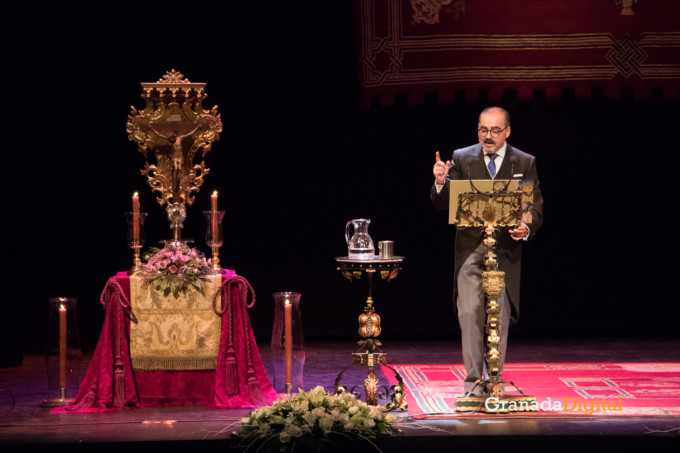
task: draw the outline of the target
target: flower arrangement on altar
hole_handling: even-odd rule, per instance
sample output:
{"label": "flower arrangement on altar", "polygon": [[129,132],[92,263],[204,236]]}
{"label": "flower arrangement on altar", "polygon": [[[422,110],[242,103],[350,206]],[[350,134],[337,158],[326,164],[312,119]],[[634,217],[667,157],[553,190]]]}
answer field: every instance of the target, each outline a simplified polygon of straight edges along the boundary
{"label": "flower arrangement on altar", "polygon": [[293,394],[283,399],[276,400],[271,406],[260,407],[241,420],[241,431],[234,434],[245,442],[250,441],[248,448],[258,445],[257,451],[283,451],[290,452],[300,449],[307,451],[326,451],[330,449],[338,448],[344,451],[348,444],[357,446],[364,442],[378,450],[374,442],[378,434],[394,434],[393,425],[398,419],[393,415],[384,413],[388,410],[380,406],[373,406],[356,399],[354,395],[346,392],[333,394],[326,393],[321,385],[308,392],[301,390],[299,394]]}
{"label": "flower arrangement on altar", "polygon": [[176,298],[190,288],[194,288],[203,293],[202,281],[209,272],[210,264],[202,252],[190,247],[184,243],[166,243],[164,249],[152,248],[145,254],[143,273],[144,285],[154,285],[155,289],[162,292],[166,296],[171,294]]}

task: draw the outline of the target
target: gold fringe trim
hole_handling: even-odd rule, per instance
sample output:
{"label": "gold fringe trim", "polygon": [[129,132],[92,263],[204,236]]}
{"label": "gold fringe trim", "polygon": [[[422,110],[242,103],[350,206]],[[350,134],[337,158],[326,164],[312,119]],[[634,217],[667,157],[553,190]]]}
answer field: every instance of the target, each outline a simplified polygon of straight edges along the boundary
{"label": "gold fringe trim", "polygon": [[217,366],[217,357],[203,358],[183,358],[161,357],[131,357],[132,366],[135,371],[150,371],[165,370],[170,371],[193,370],[215,370]]}

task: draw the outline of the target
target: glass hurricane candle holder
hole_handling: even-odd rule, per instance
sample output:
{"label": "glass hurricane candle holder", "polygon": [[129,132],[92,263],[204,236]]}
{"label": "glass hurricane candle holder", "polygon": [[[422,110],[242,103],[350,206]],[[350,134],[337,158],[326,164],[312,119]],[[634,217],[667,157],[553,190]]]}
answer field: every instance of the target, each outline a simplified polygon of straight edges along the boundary
{"label": "glass hurricane candle holder", "polygon": [[125,217],[128,225],[127,240],[128,246],[133,249],[133,265],[128,273],[132,274],[143,270],[143,265],[141,261],[141,249],[145,242],[145,230],[144,225],[148,212],[141,212],[137,213],[133,212],[126,212]]}
{"label": "glass hurricane candle holder", "polygon": [[217,273],[221,272],[219,256],[219,249],[223,244],[222,222],[224,217],[225,211],[202,211],[207,221],[206,236],[206,242],[212,251],[212,269],[213,273]]}
{"label": "glass hurricane candle holder", "polygon": [[78,390],[81,355],[81,348],[76,313],[76,307],[77,299],[62,297],[49,298],[50,309],[46,353],[46,365],[48,381],[47,398],[40,406],[45,407],[53,407],[62,406],[73,400]]}
{"label": "glass hurricane candle holder", "polygon": [[273,377],[273,384],[276,392],[289,394],[303,388],[303,375],[305,359],[304,341],[302,323],[299,302],[301,294],[296,292],[278,292],[273,294],[275,302],[275,311],[271,342],[272,360],[274,370]]}

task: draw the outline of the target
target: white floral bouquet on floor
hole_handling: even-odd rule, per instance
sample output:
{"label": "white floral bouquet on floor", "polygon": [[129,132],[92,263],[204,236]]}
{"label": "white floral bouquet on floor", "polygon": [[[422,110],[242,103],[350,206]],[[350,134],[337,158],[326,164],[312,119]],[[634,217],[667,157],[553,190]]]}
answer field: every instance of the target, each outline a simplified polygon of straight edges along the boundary
{"label": "white floral bouquet on floor", "polygon": [[276,401],[270,406],[264,406],[252,411],[247,417],[241,419],[241,432],[234,434],[245,442],[249,442],[248,448],[256,446],[258,451],[327,451],[335,448],[346,451],[349,446],[367,444],[380,451],[374,443],[378,434],[394,434],[393,425],[398,420],[383,407],[369,405],[357,399],[351,393],[329,394],[320,385],[308,392],[304,391]]}

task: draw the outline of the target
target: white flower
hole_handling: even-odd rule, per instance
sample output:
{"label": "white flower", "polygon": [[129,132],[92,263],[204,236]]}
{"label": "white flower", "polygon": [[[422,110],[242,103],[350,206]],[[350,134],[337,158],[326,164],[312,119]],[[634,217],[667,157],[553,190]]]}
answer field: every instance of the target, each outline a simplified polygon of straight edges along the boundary
{"label": "white flower", "polygon": [[366,428],[371,428],[375,426],[375,421],[371,418],[365,418],[363,421],[363,426]]}
{"label": "white flower", "polygon": [[342,395],[343,399],[347,402],[355,402],[357,401],[354,395],[350,393],[343,393]]}
{"label": "white flower", "polygon": [[309,401],[314,407],[318,407],[322,405],[326,394],[322,386],[318,386],[311,390],[308,394]]}
{"label": "white flower", "polygon": [[284,444],[289,442],[291,438],[290,434],[289,434],[285,431],[281,431],[279,435],[279,439],[281,443],[285,443]]}
{"label": "white flower", "polygon": [[350,406],[348,410],[349,414],[353,415],[357,413],[359,410],[358,406],[354,405],[356,406]]}
{"label": "white flower", "polygon": [[262,434],[268,434],[271,430],[271,426],[268,424],[270,423],[261,423],[257,431]]}
{"label": "white flower", "polygon": [[313,414],[318,418],[319,418],[325,415],[325,408],[321,407],[318,407],[314,409],[310,412]]}
{"label": "white flower", "polygon": [[395,422],[396,422],[397,419],[398,418],[391,414],[386,414],[384,418],[384,419],[387,424],[391,424]]}
{"label": "white flower", "polygon": [[380,420],[382,419],[382,412],[386,409],[380,406],[369,406],[369,415],[370,417],[375,419]]}
{"label": "white flower", "polygon": [[313,413],[311,412],[306,412],[302,417],[309,426],[312,427],[314,426],[316,421],[318,417]]}
{"label": "white flower", "polygon": [[294,401],[292,404],[292,408],[295,414],[300,414],[307,411],[309,406],[308,402],[306,401]]}
{"label": "white flower", "polygon": [[292,425],[288,425],[284,428],[283,432],[287,432],[290,437],[298,437],[302,435],[302,431],[298,426],[291,424]]}
{"label": "white flower", "polygon": [[327,415],[319,419],[319,427],[326,433],[330,432],[332,430],[334,422],[332,418]]}

